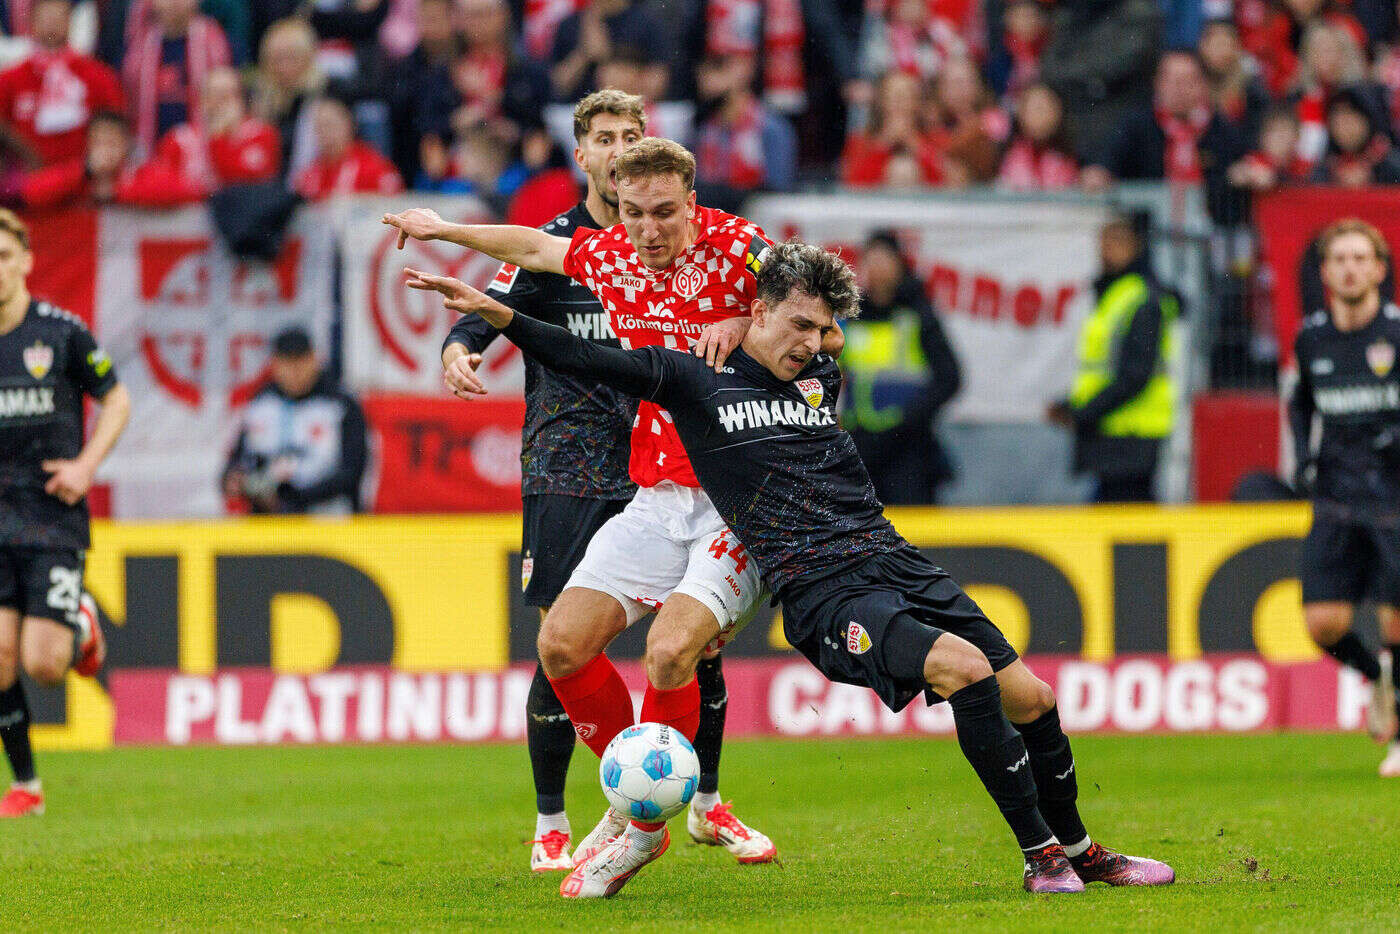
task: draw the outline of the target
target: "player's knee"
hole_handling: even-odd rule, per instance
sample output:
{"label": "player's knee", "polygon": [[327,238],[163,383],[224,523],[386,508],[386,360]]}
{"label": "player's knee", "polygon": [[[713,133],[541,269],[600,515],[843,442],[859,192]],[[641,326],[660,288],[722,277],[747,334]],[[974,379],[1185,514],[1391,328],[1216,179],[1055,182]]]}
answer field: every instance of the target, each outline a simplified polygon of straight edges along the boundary
{"label": "player's knee", "polygon": [[1351,615],[1348,609],[1334,605],[1313,605],[1305,608],[1305,625],[1310,636],[1316,644],[1325,647],[1334,645],[1351,628]]}
{"label": "player's knee", "polygon": [[1056,698],[1053,690],[1050,685],[1036,677],[1027,690],[1022,692],[1022,697],[1018,698],[1021,716],[1017,718],[1017,722],[1026,722],[1036,719],[1052,710],[1056,704]]}
{"label": "player's knee", "polygon": [[62,682],[66,674],[71,659],[58,652],[39,649],[25,654],[23,660],[24,670],[36,682],[45,686],[55,686]]}
{"label": "player's knee", "polygon": [[652,686],[661,690],[673,690],[686,684],[694,674],[698,659],[688,640],[677,636],[664,634],[657,636],[655,628],[649,635],[646,648],[645,661],[648,679]]}
{"label": "player's knee", "polygon": [[547,675],[552,678],[559,678],[574,674],[582,668],[590,659],[584,657],[577,640],[571,638],[567,630],[560,625],[551,625],[548,617],[541,627],[537,640],[537,650],[540,661]]}
{"label": "player's knee", "polygon": [[983,653],[967,641],[945,633],[937,641],[926,659],[924,672],[927,680],[934,690],[945,697],[972,684],[985,680],[993,675],[990,664]]}

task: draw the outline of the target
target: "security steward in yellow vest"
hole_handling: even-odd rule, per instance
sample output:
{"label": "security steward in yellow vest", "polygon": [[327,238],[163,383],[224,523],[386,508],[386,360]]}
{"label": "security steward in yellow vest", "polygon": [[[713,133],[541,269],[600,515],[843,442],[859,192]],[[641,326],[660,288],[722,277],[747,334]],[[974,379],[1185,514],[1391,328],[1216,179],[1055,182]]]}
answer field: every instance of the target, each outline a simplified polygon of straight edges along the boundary
{"label": "security steward in yellow vest", "polygon": [[928,299],[924,285],[911,271],[892,231],[876,231],[865,244],[859,266],[862,289],[860,317],[843,323],[846,341],[840,364],[846,379],[842,394],[842,423],[852,437],[881,501],[887,504],[929,504],[936,501],[938,486],[953,477],[952,463],[937,438],[932,425],[938,412],[958,391],[962,382],[959,364]]}
{"label": "security steward in yellow vest", "polygon": [[1078,336],[1078,366],[1068,399],[1051,407],[1050,420],[1072,427],[1075,433],[1074,469],[1094,475],[1097,481],[1093,496],[1095,503],[1154,501],[1153,482],[1161,443],[1172,431],[1178,391],[1168,370],[1173,356],[1172,324],[1180,311],[1178,298],[1156,282],[1145,254],[1145,224],[1137,217],[1120,216],[1111,220],[1101,232],[1100,245],[1103,272],[1094,285],[1098,301]]}

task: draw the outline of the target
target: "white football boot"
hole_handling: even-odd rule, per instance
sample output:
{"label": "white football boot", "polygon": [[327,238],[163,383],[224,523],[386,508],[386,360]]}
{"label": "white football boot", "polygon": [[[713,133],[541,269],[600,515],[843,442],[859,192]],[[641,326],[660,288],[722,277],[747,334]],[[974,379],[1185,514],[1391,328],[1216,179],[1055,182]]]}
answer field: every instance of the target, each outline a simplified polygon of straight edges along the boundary
{"label": "white football boot", "polygon": [[1392,678],[1392,669],[1393,661],[1388,651],[1382,651],[1377,655],[1380,666],[1380,676],[1372,684],[1371,698],[1366,713],[1366,726],[1368,734],[1377,742],[1388,742],[1395,738],[1400,725],[1397,721],[1394,684]]}
{"label": "white football boot", "polygon": [[644,866],[657,859],[668,849],[670,841],[669,830],[663,827],[658,839],[644,841],[643,836],[652,836],[627,829],[588,860],[577,866],[563,882],[559,891],[564,898],[604,898],[613,896]]}
{"label": "white football boot", "polygon": [[628,825],[628,818],[609,807],[594,829],[580,840],[574,852],[572,866],[580,866],[622,834]]}
{"label": "white football boot", "polygon": [[573,868],[574,862],[569,850],[570,836],[568,832],[560,830],[551,830],[532,841],[530,867],[533,872],[568,871]]}
{"label": "white football boot", "polygon": [[687,829],[692,839],[701,844],[724,847],[740,864],[771,863],[776,857],[776,847],[768,837],[748,826],[733,815],[731,803],[720,803],[701,813],[693,808],[687,808]]}
{"label": "white football boot", "polygon": [[1386,756],[1380,764],[1378,772],[1381,777],[1400,777],[1400,742],[1391,742]]}

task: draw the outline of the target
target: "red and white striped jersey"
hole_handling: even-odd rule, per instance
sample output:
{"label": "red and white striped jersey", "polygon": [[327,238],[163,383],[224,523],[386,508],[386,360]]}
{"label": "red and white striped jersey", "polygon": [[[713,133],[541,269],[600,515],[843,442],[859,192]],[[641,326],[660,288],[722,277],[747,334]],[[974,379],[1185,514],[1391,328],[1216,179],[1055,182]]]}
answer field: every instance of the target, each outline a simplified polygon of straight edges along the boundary
{"label": "red and white striped jersey", "polygon": [[[699,233],[694,243],[663,270],[651,270],[640,260],[621,223],[602,231],[581,229],[575,231],[564,262],[564,273],[586,285],[599,299],[624,350],[653,345],[685,350],[699,335],[705,325],[748,314],[756,294],[756,277],[771,244],[758,226],[741,217],[711,208],[698,208]],[[700,487],[668,412],[656,404],[642,400],[631,437],[630,475],[639,486],[651,487],[667,479],[688,487]]]}

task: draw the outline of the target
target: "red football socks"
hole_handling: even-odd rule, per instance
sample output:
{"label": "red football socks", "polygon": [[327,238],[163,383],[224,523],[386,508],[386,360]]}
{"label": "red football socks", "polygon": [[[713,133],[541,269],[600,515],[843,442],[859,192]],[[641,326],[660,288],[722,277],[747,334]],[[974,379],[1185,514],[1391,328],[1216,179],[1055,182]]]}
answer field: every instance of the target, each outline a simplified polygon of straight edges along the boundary
{"label": "red football socks", "polygon": [[668,725],[682,733],[688,741],[693,742],[699,726],[700,716],[700,694],[698,682],[693,676],[686,684],[679,688],[667,690],[658,689],[649,684],[645,692],[641,712],[641,722],[655,722]]}
{"label": "red football socks", "polygon": [[[548,679],[580,737],[600,758],[611,740],[620,732],[635,723],[631,696],[618,671],[605,654],[600,654],[573,675]],[[698,688],[696,694],[696,722],[698,726]]]}

